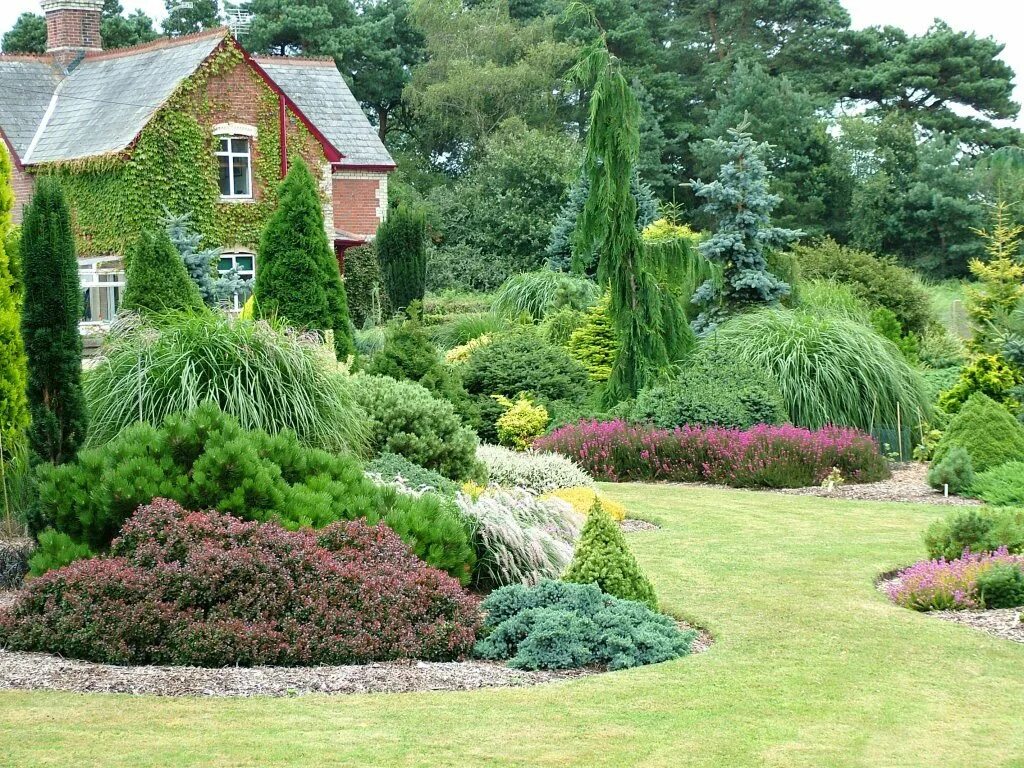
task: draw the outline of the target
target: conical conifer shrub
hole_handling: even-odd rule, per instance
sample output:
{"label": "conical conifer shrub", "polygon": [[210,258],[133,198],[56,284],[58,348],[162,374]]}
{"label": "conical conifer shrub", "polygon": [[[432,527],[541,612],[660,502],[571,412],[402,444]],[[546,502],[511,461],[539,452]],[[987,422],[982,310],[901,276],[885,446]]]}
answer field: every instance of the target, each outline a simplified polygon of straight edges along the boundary
{"label": "conical conifer shrub", "polygon": [[142,232],[133,250],[129,255],[126,266],[126,286],[121,309],[143,313],[156,313],[182,311],[198,312],[204,309],[204,303],[198,287],[190,277],[178,252],[165,231],[161,230],[156,232]]}

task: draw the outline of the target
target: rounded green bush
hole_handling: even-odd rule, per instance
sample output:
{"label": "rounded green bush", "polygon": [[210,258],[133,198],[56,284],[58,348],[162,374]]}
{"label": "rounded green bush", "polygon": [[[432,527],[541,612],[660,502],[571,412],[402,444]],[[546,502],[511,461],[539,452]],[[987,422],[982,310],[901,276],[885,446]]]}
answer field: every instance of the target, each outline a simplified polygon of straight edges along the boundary
{"label": "rounded green bush", "polygon": [[970,488],[975,478],[971,458],[967,451],[963,447],[955,446],[939,461],[933,463],[928,472],[927,481],[934,488],[942,491],[947,484],[951,493],[958,494]]}
{"label": "rounded green bush", "polygon": [[897,347],[870,328],[850,319],[818,315],[782,309],[768,309],[736,317],[720,326],[716,333],[717,343],[737,360],[761,368],[779,385],[792,424],[815,429],[828,425],[850,426],[867,431],[881,427],[896,427],[898,407],[903,425],[927,417],[931,409],[920,374],[910,367]]}
{"label": "rounded green bush", "polygon": [[479,476],[480,466],[474,457],[478,441],[474,432],[463,425],[450,402],[435,398],[421,385],[408,381],[399,381],[389,377],[362,375],[353,378],[353,387],[356,398],[367,416],[370,448],[374,454],[392,452],[454,480],[470,479]]}
{"label": "rounded green bush", "polygon": [[236,419],[243,429],[259,429],[273,434],[290,428],[304,444],[330,451],[362,451],[365,445],[364,416],[356,402],[347,378],[336,371],[328,349],[263,321],[232,320],[219,312],[193,316],[185,315],[165,316],[155,323],[124,317],[107,337],[99,364],[85,376],[84,388],[91,415],[87,447],[95,447],[112,439],[123,429],[142,420],[156,425],[172,414],[188,412],[209,401]]}
{"label": "rounded green bush", "polygon": [[980,473],[1009,462],[1024,461],[1024,425],[1017,421],[1009,411],[984,394],[976,393],[970,397],[950,423],[936,447],[932,462],[938,464],[954,447],[964,448],[970,456],[974,471]]}
{"label": "rounded green bush", "polygon": [[978,593],[985,607],[991,609],[1013,608],[1024,606],[1024,570],[1019,564],[997,563],[977,577],[977,585]]}
{"label": "rounded green bush", "polygon": [[540,335],[531,329],[521,329],[498,336],[489,344],[474,351],[467,364],[463,383],[470,393],[487,396],[497,394],[512,398],[523,392],[532,394],[544,401],[566,400],[579,402],[586,398],[590,386],[586,369],[563,348],[546,342]]}
{"label": "rounded green bush", "polygon": [[737,359],[723,347],[712,343],[703,345],[672,380],[641,391],[630,416],[635,421],[648,421],[659,427],[672,428],[688,424],[746,429],[757,424],[782,424],[788,416],[781,392],[765,371]]}

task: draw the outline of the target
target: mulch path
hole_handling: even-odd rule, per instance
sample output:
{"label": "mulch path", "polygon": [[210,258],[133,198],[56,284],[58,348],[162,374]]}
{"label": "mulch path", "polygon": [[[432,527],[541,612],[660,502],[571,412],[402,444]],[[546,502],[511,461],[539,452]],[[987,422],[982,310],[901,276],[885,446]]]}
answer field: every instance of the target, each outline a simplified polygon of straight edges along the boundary
{"label": "mulch path", "polygon": [[[117,666],[62,658],[48,654],[5,651],[0,648],[0,690],[40,690],[88,693],[117,693],[168,696],[246,697],[259,696],[281,697],[310,694],[396,693],[426,691],[463,691],[500,687],[522,687],[573,679],[603,673],[605,669],[594,667],[571,670],[545,671],[525,671],[512,669],[499,662],[471,660],[458,662],[398,661],[345,666],[300,667],[210,668],[171,666]],[[714,639],[706,630],[698,629],[692,647],[693,654],[707,651]],[[0,592],[0,610],[14,602],[17,592]],[[680,621],[679,626],[685,630],[692,627]]]}
{"label": "mulch path", "polygon": [[783,489],[772,492],[793,495],[806,495],[837,499],[918,503],[958,506],[970,506],[982,504],[978,500],[954,496],[944,497],[941,491],[937,491],[929,486],[926,481],[927,465],[915,462],[896,465],[889,479],[872,483],[840,485],[830,490],[820,487],[813,487],[793,489]]}

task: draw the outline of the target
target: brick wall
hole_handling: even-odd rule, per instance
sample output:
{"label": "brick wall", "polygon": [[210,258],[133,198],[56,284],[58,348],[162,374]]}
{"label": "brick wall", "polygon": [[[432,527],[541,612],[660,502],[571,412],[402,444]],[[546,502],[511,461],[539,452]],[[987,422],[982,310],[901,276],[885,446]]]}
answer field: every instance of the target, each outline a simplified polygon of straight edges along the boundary
{"label": "brick wall", "polygon": [[100,30],[102,4],[93,9],[75,8],[55,8],[46,12],[47,35],[47,51],[53,54],[59,63],[66,66],[84,51],[98,51],[102,49]]}
{"label": "brick wall", "polygon": [[35,185],[35,180],[33,176],[21,170],[16,167],[12,167],[12,185],[14,193],[15,201],[13,212],[13,222],[20,225],[22,221],[24,208],[28,205],[34,193]]}
{"label": "brick wall", "polygon": [[367,237],[374,235],[385,214],[387,203],[387,174],[378,172],[336,171],[333,175],[333,188],[334,224],[336,229]]}

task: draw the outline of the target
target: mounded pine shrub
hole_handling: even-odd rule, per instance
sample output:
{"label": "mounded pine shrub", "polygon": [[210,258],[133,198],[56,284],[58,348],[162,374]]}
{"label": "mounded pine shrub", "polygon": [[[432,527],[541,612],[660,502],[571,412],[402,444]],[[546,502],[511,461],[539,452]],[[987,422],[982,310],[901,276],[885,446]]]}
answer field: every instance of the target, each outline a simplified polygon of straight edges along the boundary
{"label": "mounded pine shrub", "polygon": [[871,437],[852,429],[828,427],[815,431],[789,426],[758,426],[745,431],[715,428],[685,427],[669,430],[619,421],[585,421],[565,426],[537,440],[534,446],[537,451],[558,453],[577,463],[597,480],[616,482],[645,481],[706,482],[741,487],[785,488],[818,485],[836,468],[848,483],[871,482],[889,477],[888,464]]}
{"label": "mounded pine shrub", "polygon": [[1024,552],[1024,509],[985,509],[966,508],[955,512],[943,519],[934,521],[925,532],[924,541],[930,558],[952,560],[958,558],[966,551],[977,553],[994,551],[1004,546],[1010,553]]}
{"label": "mounded pine shrub", "polygon": [[126,260],[126,286],[120,310],[152,314],[172,312],[199,312],[206,308],[198,286],[190,277],[181,256],[164,230],[154,232],[143,231]]}
{"label": "mounded pine shrub", "polygon": [[940,461],[933,463],[928,472],[927,478],[929,485],[938,490],[943,490],[947,485],[951,493],[959,494],[971,487],[975,477],[970,455],[963,447],[953,446]]}
{"label": "mounded pine shrub", "polygon": [[354,398],[349,377],[337,373],[331,353],[314,339],[275,327],[266,321],[235,320],[221,313],[167,316],[155,324],[129,316],[120,318],[105,340],[102,359],[85,380],[85,391],[92,418],[88,447],[100,446],[137,421],[159,424],[169,415],[188,412],[210,401],[238,420],[243,429],[260,429],[272,434],[290,428],[304,444],[336,452],[362,452],[365,448],[365,417]]}
{"label": "mounded pine shrub", "polygon": [[268,318],[279,318],[300,329],[320,332],[333,331],[335,350],[339,358],[343,359],[354,352],[346,294],[335,255],[327,239],[317,183],[305,163],[295,161],[280,187],[279,204],[264,228],[259,245],[254,293],[257,316]]}
{"label": "mounded pine shrub", "polygon": [[46,652],[104,663],[221,666],[348,664],[399,659],[451,660],[470,652],[480,620],[476,600],[462,591],[457,581],[418,560],[388,527],[357,521],[337,523],[320,532],[290,532],[273,523],[257,524],[215,512],[187,512],[174,502],[159,499],[138,511],[127,523],[108,556],[79,561],[34,580],[12,608],[0,613],[0,642],[9,649]]}
{"label": "mounded pine shrub", "polygon": [[[1015,461],[1002,464],[975,476],[970,486],[970,494],[994,506],[1013,506],[1024,507],[1024,461]],[[952,456],[956,449],[952,449],[946,457]]]}
{"label": "mounded pine shrub", "polygon": [[383,520],[414,548],[416,555],[463,580],[469,579],[475,557],[464,522],[453,508],[431,493],[418,499],[372,483],[357,459],[303,446],[293,432],[286,430],[276,435],[242,429],[235,420],[209,403],[186,415],[169,415],[158,428],[144,423],[129,427],[102,447],[82,451],[74,462],[58,467],[43,465],[38,472],[39,499],[29,521],[36,532],[52,528],[97,551],[104,551],[125,522],[137,508],[159,497],[171,498],[189,508],[214,508],[243,519],[261,522],[274,521],[289,529],[321,528],[341,520],[365,519],[372,524]]}
{"label": "mounded pine shrub", "polygon": [[391,211],[376,233],[375,244],[384,285],[394,310],[406,309],[415,301],[422,301],[426,290],[426,219],[424,213],[404,205]]}
{"label": "mounded pine shrub", "polygon": [[82,296],[69,209],[59,182],[46,176],[39,179],[34,196],[24,215],[21,246],[24,291],[21,328],[27,359],[28,382],[27,393],[31,420],[29,443],[31,451],[43,461],[58,464],[71,460],[86,437],[88,420],[81,379],[82,340],[78,327],[82,312]]}
{"label": "mounded pine shrub", "polygon": [[654,612],[641,603],[618,599],[602,592],[596,585],[545,581],[535,586],[512,585],[495,591],[483,601],[482,607],[486,613],[482,639],[475,645],[475,654],[486,659],[507,660],[510,667],[525,669],[567,669],[599,664],[613,670],[662,662],[689,654],[695,633],[681,631],[669,617]]}
{"label": "mounded pine shrub", "polygon": [[571,564],[562,579],[569,583],[596,584],[603,592],[618,598],[643,603],[653,610],[657,610],[657,600],[653,586],[636,561],[621,530],[608,512],[603,509],[600,501],[595,499],[594,504],[589,513]]}
{"label": "mounded pine shrub", "polygon": [[961,447],[969,454],[974,471],[981,473],[1005,463],[1024,460],[1024,426],[1002,406],[981,392],[970,397],[949,424],[938,444],[933,457],[933,464],[939,464],[954,447]]}

